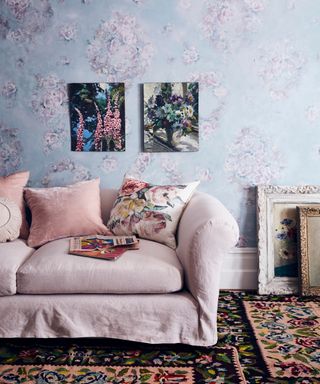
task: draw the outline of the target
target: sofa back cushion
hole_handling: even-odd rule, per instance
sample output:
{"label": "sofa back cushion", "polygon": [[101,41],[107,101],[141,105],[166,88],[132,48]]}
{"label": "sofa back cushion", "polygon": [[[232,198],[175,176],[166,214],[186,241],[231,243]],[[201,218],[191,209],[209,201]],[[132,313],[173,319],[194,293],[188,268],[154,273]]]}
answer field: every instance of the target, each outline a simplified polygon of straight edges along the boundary
{"label": "sofa back cushion", "polygon": [[117,197],[118,190],[114,189],[102,189],[100,190],[101,208],[101,213],[102,219],[104,224],[107,224],[108,220],[109,220],[111,211],[114,203]]}
{"label": "sofa back cushion", "polygon": [[31,247],[38,247],[50,241],[65,237],[97,234],[106,235],[110,233],[102,221],[100,200],[99,179],[80,182],[66,187],[44,188],[26,188],[25,193],[25,197],[28,205],[31,211],[32,219],[28,244]]}
{"label": "sofa back cushion", "polygon": [[20,172],[6,176],[7,177],[0,177],[0,196],[11,200],[18,205],[20,209],[22,218],[22,222],[20,230],[20,237],[24,239],[28,239],[29,229],[28,224],[26,220],[26,216],[25,205],[23,197],[23,189],[27,183],[29,178],[29,172],[27,171],[25,172]]}

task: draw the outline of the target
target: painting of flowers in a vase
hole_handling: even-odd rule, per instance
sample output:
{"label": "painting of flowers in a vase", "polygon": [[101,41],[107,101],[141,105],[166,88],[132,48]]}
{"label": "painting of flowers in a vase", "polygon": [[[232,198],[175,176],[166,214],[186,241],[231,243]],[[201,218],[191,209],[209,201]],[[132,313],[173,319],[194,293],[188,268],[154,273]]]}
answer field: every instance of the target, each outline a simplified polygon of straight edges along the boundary
{"label": "painting of flowers in a vase", "polygon": [[144,152],[191,152],[199,150],[198,97],[199,92],[198,87],[198,83],[192,82],[179,82],[175,83],[146,83],[143,88],[144,96]]}
{"label": "painting of flowers in a vase", "polygon": [[274,234],[274,238],[273,242],[274,248],[274,277],[298,277],[298,267],[297,244],[297,221],[296,204],[285,203],[287,204],[279,203],[275,203],[273,206]]}
{"label": "painting of flowers in a vase", "polygon": [[125,100],[124,83],[73,83],[69,85],[69,105],[71,129],[71,150],[79,152],[96,151],[100,152],[103,151],[125,151]]}

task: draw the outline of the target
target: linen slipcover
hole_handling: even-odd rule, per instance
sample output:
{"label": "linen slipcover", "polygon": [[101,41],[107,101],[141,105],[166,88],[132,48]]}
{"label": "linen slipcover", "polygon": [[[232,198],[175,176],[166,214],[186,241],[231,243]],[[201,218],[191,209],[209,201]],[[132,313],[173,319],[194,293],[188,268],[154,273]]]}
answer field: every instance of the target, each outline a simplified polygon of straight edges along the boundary
{"label": "linen slipcover", "polygon": [[29,294],[48,294],[89,293],[128,293],[132,294],[143,293],[167,293],[181,290],[183,285],[183,270],[174,250],[161,244],[146,240],[140,240],[140,249],[127,251],[117,261],[110,261],[68,254],[69,244],[69,239],[60,239],[48,243],[36,250],[31,258],[25,262],[17,272],[17,279],[18,293]]}
{"label": "linen slipcover", "polygon": [[34,249],[27,246],[25,240],[17,239],[13,241],[0,244],[0,296],[11,295],[16,294],[16,273],[18,269],[33,253]]}
{"label": "linen slipcover", "polygon": [[109,295],[88,294],[70,295],[29,295],[0,297],[0,337],[35,337],[39,338],[72,337],[104,337],[151,343],[181,343],[192,344],[197,339],[198,325],[197,303],[187,291],[169,294]]}
{"label": "linen slipcover", "polygon": [[[106,294],[19,294],[11,296],[0,297],[0,337],[109,337],[151,343],[182,343],[200,346],[208,346],[217,343],[217,312],[221,266],[230,248],[236,244],[239,234],[238,225],[226,208],[216,199],[206,193],[196,192],[185,209],[178,228],[178,246],[175,252],[183,268],[184,280],[183,290],[171,293]],[[108,218],[108,210],[113,205],[108,202],[117,195],[115,190],[102,190],[101,194],[102,198],[102,207],[106,207],[104,214],[104,223]],[[0,265],[3,252],[2,244],[0,244]],[[126,278],[133,281],[135,277],[130,273]],[[156,249],[150,243],[150,255]],[[141,280],[141,286],[145,283]]]}

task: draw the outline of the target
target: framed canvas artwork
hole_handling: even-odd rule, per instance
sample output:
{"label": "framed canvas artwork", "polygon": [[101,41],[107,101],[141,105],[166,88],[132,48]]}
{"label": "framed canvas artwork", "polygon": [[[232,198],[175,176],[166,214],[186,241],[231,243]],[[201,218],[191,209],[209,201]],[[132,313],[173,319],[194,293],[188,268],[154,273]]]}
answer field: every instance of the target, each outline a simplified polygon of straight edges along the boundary
{"label": "framed canvas artwork", "polygon": [[259,294],[290,294],[298,292],[298,218],[296,206],[310,206],[320,202],[320,186],[291,186],[293,187],[265,185],[267,186],[258,186],[257,191],[258,247],[259,263],[259,273],[258,280]]}
{"label": "framed canvas artwork", "polygon": [[69,85],[69,104],[71,131],[71,150],[80,152],[97,151],[125,151],[125,92],[124,83],[73,83]]}
{"label": "framed canvas artwork", "polygon": [[192,82],[182,82],[178,83],[147,83],[143,85],[144,105],[144,152],[189,152],[198,151],[199,147],[199,139],[198,106],[199,95],[198,83]]}
{"label": "framed canvas artwork", "polygon": [[299,220],[299,273],[300,293],[304,296],[320,296],[320,235],[319,237],[320,229],[320,205],[316,206],[306,207],[297,207]]}

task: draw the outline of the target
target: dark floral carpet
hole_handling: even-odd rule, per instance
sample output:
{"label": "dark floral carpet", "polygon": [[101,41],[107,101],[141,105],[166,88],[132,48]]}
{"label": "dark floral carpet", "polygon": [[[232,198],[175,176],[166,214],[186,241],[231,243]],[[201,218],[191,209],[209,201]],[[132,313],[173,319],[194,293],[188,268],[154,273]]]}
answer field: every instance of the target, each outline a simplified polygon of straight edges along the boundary
{"label": "dark floral carpet", "polygon": [[[280,312],[278,304],[283,303],[287,303],[294,307],[296,303],[301,304],[302,308],[304,303],[307,312],[311,304],[320,303],[320,298],[310,298],[304,297],[267,295],[261,296],[253,294],[241,292],[221,292],[219,304],[218,321],[219,341],[217,346],[230,345],[235,346],[238,351],[240,363],[248,383],[261,384],[270,384],[274,383],[281,384],[291,384],[295,383],[308,384],[313,384],[320,383],[320,377],[312,377],[312,373],[308,375],[310,377],[303,377],[303,370],[299,371],[302,361],[298,357],[296,352],[285,348],[288,344],[287,337],[289,331],[285,328],[279,328],[278,319],[282,319],[287,314]],[[268,343],[259,345],[256,338],[257,327],[250,323],[245,309],[246,303],[251,304],[256,310],[260,317],[259,324],[263,324],[263,318],[269,326],[268,330],[273,337],[273,343]],[[284,364],[281,372],[280,366],[277,372],[277,377],[271,377],[272,373],[261,351],[263,347],[264,351],[269,350],[275,345],[280,347],[283,351],[282,359]],[[288,327],[291,332],[292,328],[299,329],[296,339],[292,340],[290,348],[295,340],[298,345],[299,341],[303,337],[306,342],[309,339],[308,330],[311,324],[319,333],[320,321],[320,317],[316,318],[312,313],[308,313],[309,319],[312,323],[305,323],[297,326],[296,321]],[[307,353],[317,355],[319,360],[312,365],[320,372],[320,339],[313,338],[313,346],[307,349]],[[292,377],[285,378],[287,373],[285,365],[285,361],[294,361],[292,368]],[[258,331],[262,334],[266,331],[263,329]]]}
{"label": "dark floral carpet", "polygon": [[[92,339],[52,339],[48,340],[6,339],[0,341],[0,384],[34,383],[38,384],[57,383],[109,384],[157,383],[166,384],[183,383],[188,384],[199,383],[218,384],[222,383],[235,384],[244,382],[258,384],[291,384],[295,383],[308,384],[320,383],[320,379],[315,377],[299,377],[299,371],[293,370],[293,377],[284,378],[285,373],[278,369],[275,378],[270,369],[267,353],[262,353],[264,348],[277,343],[260,344],[256,337],[261,331],[259,327],[248,320],[248,313],[245,309],[249,302],[255,312],[261,316],[260,308],[265,308],[264,317],[272,316],[273,320],[283,317],[278,310],[274,317],[269,303],[320,303],[319,297],[314,299],[279,296],[261,296],[240,292],[220,292],[218,320],[219,342],[215,347],[203,348],[181,345],[150,345],[114,340]],[[320,348],[313,336],[314,345],[307,345],[306,353],[320,358]],[[282,348],[288,354],[283,354],[283,360],[296,363],[299,370],[301,360],[294,361],[294,355]],[[313,317],[311,324],[304,323],[304,331],[308,324],[315,325],[320,319]],[[285,335],[286,331],[282,329],[271,329]],[[283,340],[279,339],[277,345],[287,340],[285,336]],[[315,360],[313,367],[320,370]],[[299,324],[294,320],[295,331]],[[304,335],[302,330],[298,336],[309,337]]]}
{"label": "dark floral carpet", "polygon": [[39,340],[35,341],[25,340],[16,341],[8,340],[4,342],[0,348],[0,384],[7,384],[33,383],[40,384],[54,383],[101,384],[140,384],[153,383],[166,384],[183,383],[187,384],[200,383],[218,383],[241,384],[245,382],[238,359],[237,349],[231,347],[197,348],[182,345],[168,346],[158,346],[112,340]]}

